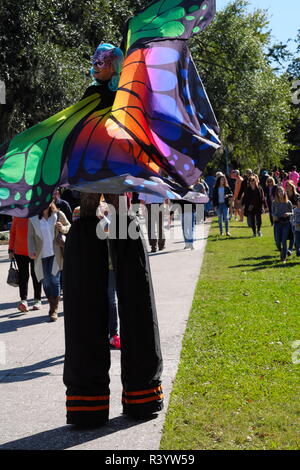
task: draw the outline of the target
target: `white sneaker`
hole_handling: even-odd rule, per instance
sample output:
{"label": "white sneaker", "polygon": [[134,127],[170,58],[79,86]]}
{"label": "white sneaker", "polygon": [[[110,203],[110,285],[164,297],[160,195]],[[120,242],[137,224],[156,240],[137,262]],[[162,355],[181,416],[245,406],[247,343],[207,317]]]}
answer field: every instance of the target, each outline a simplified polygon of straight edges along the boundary
{"label": "white sneaker", "polygon": [[27,301],[25,300],[21,300],[21,301],[18,306],[18,310],[22,312],[26,312],[29,311]]}
{"label": "white sneaker", "polygon": [[258,231],[257,235],[258,237],[262,237],[262,232],[260,231]]}
{"label": "white sneaker", "polygon": [[34,303],[32,309],[33,310],[40,310],[42,305],[40,300],[36,300],[35,298]]}

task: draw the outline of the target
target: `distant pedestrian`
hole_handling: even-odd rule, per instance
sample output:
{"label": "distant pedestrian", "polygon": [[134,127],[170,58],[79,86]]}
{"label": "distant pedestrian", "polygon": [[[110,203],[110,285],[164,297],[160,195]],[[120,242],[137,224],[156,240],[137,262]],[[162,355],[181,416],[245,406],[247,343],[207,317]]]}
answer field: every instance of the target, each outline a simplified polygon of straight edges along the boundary
{"label": "distant pedestrian", "polygon": [[209,214],[213,209],[212,199],[213,197],[213,190],[215,183],[216,179],[211,172],[205,177],[205,181],[208,186],[209,190],[208,191],[209,200],[205,205],[205,212],[206,212],[208,216]]}
{"label": "distant pedestrian", "polygon": [[299,193],[295,184],[292,180],[288,180],[286,183],[286,190],[288,198],[288,199],[292,202],[293,206],[296,206]]}
{"label": "distant pedestrian", "polygon": [[151,249],[151,253],[157,252],[157,249],[161,251],[165,248],[164,218],[164,205],[165,199],[162,197],[143,193],[139,193],[139,199],[142,205],[144,204],[146,211],[145,215],[147,224],[148,238]]}
{"label": "distant pedestrian", "polygon": [[64,214],[70,223],[72,223],[72,210],[68,202],[61,198],[61,193],[62,193],[60,188],[56,188],[53,193],[53,200],[57,209],[61,210]]}
{"label": "distant pedestrian", "polygon": [[60,296],[60,277],[63,266],[63,251],[59,241],[59,234],[67,234],[71,225],[63,213],[57,209],[53,200],[48,207],[38,215],[30,218],[28,228],[28,246],[29,258],[34,259],[35,271],[38,281],[42,281],[43,287],[50,306],[49,315],[50,321],[56,321],[58,317],[57,315]]}
{"label": "distant pedestrian", "polygon": [[275,193],[277,186],[273,177],[269,176],[266,181],[266,184],[264,192],[265,192],[265,196],[269,212],[269,216],[271,224],[272,226],[273,224],[272,207],[272,203],[275,197]]}
{"label": "distant pedestrian", "polygon": [[269,175],[267,170],[262,170],[260,173],[259,179],[259,183],[263,190],[264,191],[265,191],[266,185],[267,180],[270,175]]}
{"label": "distant pedestrian", "polygon": [[281,254],[281,261],[286,262],[286,258],[288,253],[287,246],[287,242],[289,234],[291,227],[291,219],[293,212],[293,208],[292,204],[288,199],[286,192],[282,186],[278,186],[275,194],[275,198],[272,204],[272,212],[274,223],[274,236],[276,245]]}
{"label": "distant pedestrian", "polygon": [[244,215],[242,206],[241,202],[238,197],[243,179],[240,175],[240,171],[235,169],[233,175],[236,181],[235,186],[233,197],[234,209],[234,214],[237,221],[238,215],[239,217],[239,221],[243,223],[244,217]]}
{"label": "distant pedestrian", "polygon": [[229,229],[229,209],[231,198],[234,196],[228,184],[226,177],[224,175],[217,178],[213,193],[213,205],[216,212],[217,212],[220,235],[223,235],[223,222],[225,226],[226,236],[230,236]]}
{"label": "distant pedestrian", "polygon": [[282,185],[285,191],[286,191],[286,187],[287,183],[289,180],[289,176],[287,172],[283,172],[282,175],[281,181],[281,185]]}
{"label": "distant pedestrian", "polygon": [[[253,176],[254,174],[252,170],[253,169],[246,169],[245,173],[243,177],[243,180],[241,184],[239,192],[237,196],[237,200],[241,202],[242,205],[242,199],[245,193],[246,189],[249,185],[249,178]],[[247,216],[247,222],[249,229],[251,226],[250,216]]]}
{"label": "distant pedestrian", "polygon": [[181,222],[183,235],[185,243],[184,249],[189,249],[194,250],[194,233],[196,221],[196,204],[189,201],[183,199],[176,201],[176,205],[180,206],[181,210]]}
{"label": "distant pedestrian", "polygon": [[262,236],[261,227],[262,223],[262,219],[261,215],[266,207],[266,203],[264,193],[261,187],[258,183],[258,178],[253,175],[249,178],[249,185],[246,189],[242,201],[244,207],[244,211],[245,215],[250,217],[250,222],[254,237],[258,236],[260,237]]}
{"label": "distant pedestrian", "polygon": [[68,203],[72,212],[74,209],[74,208],[80,205],[80,194],[78,191],[67,188],[68,189],[65,189],[61,190],[61,199],[62,199]]}
{"label": "distant pedestrian", "polygon": [[295,166],[293,166],[291,171],[288,176],[289,180],[292,180],[296,187],[297,187],[300,176],[300,175],[297,170],[297,167]]}
{"label": "distant pedestrian", "polygon": [[34,268],[34,262],[28,255],[28,244],[27,240],[28,236],[28,219],[24,218],[14,217],[13,220],[10,232],[9,245],[9,258],[11,259],[15,258],[18,267],[19,275],[19,287],[20,301],[17,308],[22,312],[27,312],[29,309],[27,301],[28,293],[29,271],[30,269],[34,292],[34,301],[32,310],[39,310],[41,307],[41,284],[37,279]]}
{"label": "distant pedestrian", "polygon": [[[209,192],[209,187],[203,177],[199,177],[199,178],[193,188],[194,191],[198,192],[207,196],[208,196]],[[206,205],[207,204],[203,204],[203,221],[205,221],[208,214],[205,207]]]}
{"label": "distant pedestrian", "polygon": [[295,240],[295,244],[296,254],[298,258],[300,255],[300,194],[297,199],[297,203],[295,208],[293,210],[293,220],[292,218],[294,231]]}

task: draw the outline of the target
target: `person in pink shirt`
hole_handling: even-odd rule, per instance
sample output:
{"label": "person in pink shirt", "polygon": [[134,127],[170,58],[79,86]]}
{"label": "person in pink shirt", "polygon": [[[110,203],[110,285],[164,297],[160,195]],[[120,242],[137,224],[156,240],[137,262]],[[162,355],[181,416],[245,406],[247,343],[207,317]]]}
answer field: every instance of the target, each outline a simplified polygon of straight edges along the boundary
{"label": "person in pink shirt", "polygon": [[292,170],[289,174],[289,180],[292,180],[294,183],[297,188],[297,186],[299,181],[300,175],[297,171],[297,167],[293,165]]}

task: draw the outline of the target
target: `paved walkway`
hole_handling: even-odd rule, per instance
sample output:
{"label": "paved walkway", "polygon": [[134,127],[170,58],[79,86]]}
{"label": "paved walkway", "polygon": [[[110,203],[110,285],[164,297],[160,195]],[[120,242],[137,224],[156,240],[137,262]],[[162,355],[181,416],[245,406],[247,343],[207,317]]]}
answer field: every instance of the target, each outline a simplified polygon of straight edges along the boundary
{"label": "paved walkway", "polygon": [[46,304],[40,311],[30,311],[25,314],[17,311],[18,290],[5,284],[9,264],[7,254],[7,246],[0,246],[0,378],[1,396],[0,419],[1,426],[0,441],[0,449],[40,449],[60,450],[64,449],[135,450],[158,450],[172,386],[177,371],[182,339],[188,318],[195,287],[199,274],[210,223],[196,225],[196,242],[194,251],[184,251],[180,224],[175,220],[175,226],[168,234],[170,238],[164,251],[150,255],[152,273],[157,306],[164,363],[164,370],[162,379],[165,396],[165,409],[156,418],[145,422],[136,421],[122,415],[119,351],[112,349],[111,384],[111,399],[110,420],[108,424],[98,429],[79,431],[65,424],[65,388],[62,381],[64,350],[64,334],[62,310],[56,323],[48,323]]}

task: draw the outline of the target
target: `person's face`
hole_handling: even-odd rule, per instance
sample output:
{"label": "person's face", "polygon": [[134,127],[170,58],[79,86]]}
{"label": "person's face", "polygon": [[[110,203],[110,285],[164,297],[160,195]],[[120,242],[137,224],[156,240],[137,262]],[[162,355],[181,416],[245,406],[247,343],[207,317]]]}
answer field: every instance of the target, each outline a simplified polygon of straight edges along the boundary
{"label": "person's face", "polygon": [[112,63],[109,59],[106,58],[105,60],[101,58],[101,56],[95,60],[93,60],[93,74],[96,79],[103,81],[107,81],[111,79],[114,73],[114,69]]}
{"label": "person's face", "polygon": [[48,218],[49,214],[49,210],[50,206],[47,207],[47,208],[43,210],[42,214],[44,218]]}
{"label": "person's face", "polygon": [[278,194],[279,198],[282,198],[284,193],[283,194],[283,189],[279,188],[278,190]]}
{"label": "person's face", "polygon": [[268,180],[268,185],[271,186],[273,185],[273,181],[272,180]]}
{"label": "person's face", "polygon": [[223,186],[225,185],[225,181],[224,177],[221,177],[220,181],[220,185]]}

